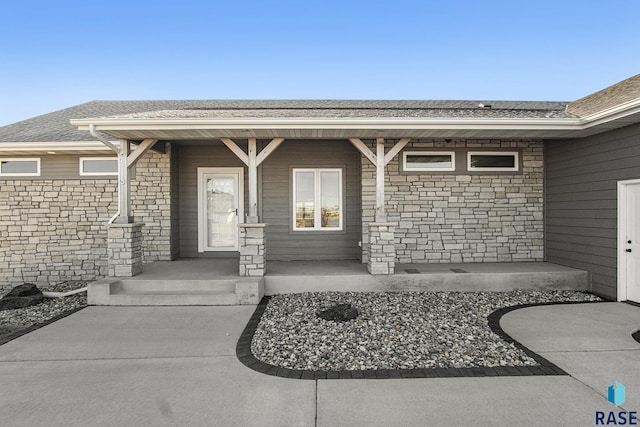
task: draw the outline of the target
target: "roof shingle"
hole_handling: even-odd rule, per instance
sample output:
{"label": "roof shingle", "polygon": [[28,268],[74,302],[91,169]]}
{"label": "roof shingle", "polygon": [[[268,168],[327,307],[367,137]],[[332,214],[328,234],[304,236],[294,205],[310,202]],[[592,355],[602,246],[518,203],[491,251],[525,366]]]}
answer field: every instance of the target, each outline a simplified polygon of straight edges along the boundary
{"label": "roof shingle", "polygon": [[[166,118],[180,117],[189,118],[203,117],[208,118],[323,118],[402,117],[425,118],[433,117],[444,118],[551,118],[573,117],[565,112],[567,103],[560,102],[510,101],[486,101],[406,100],[400,101],[382,100],[167,100],[162,101],[94,101],[50,113],[5,126],[0,128],[0,142],[37,142],[84,141],[94,139],[85,131],[80,131],[69,123],[69,119],[93,118],[97,117]],[[478,107],[484,103],[485,108]]]}

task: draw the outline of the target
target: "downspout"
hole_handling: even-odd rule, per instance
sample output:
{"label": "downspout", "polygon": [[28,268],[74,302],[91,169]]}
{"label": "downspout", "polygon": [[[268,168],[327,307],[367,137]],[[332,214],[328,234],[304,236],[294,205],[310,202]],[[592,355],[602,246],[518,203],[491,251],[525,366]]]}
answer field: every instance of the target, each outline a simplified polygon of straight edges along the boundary
{"label": "downspout", "polygon": [[[103,137],[97,134],[94,124],[89,124],[89,131],[92,136],[101,142],[106,146],[112,150],[119,156],[120,152],[119,148]],[[115,215],[108,221],[108,225],[112,224],[120,215],[121,209],[120,203],[120,199],[118,196],[118,209]],[[118,179],[120,179],[120,170],[118,174]]]}

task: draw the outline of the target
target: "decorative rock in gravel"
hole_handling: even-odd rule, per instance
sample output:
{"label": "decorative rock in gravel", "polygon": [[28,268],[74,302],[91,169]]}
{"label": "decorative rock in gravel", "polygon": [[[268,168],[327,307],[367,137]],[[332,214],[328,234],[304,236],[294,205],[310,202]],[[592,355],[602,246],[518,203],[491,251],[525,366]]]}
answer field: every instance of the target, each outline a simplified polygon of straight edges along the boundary
{"label": "decorative rock in gravel", "polygon": [[337,304],[327,309],[320,311],[317,314],[318,317],[329,321],[341,321],[346,322],[355,319],[358,315],[358,310],[349,304]]}
{"label": "decorative rock in gravel", "polygon": [[0,299],[0,311],[21,308],[36,305],[42,302],[44,299],[42,291],[35,285],[24,283],[26,284],[19,285],[13,288],[10,292]]}

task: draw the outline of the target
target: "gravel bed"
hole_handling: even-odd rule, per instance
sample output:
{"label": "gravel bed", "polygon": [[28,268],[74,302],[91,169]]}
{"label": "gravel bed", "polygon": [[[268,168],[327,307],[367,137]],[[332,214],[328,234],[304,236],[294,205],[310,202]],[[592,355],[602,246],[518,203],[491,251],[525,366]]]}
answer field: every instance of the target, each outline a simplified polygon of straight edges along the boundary
{"label": "gravel bed", "polygon": [[[292,369],[315,370],[350,370],[519,366],[537,366],[537,362],[513,345],[504,341],[489,329],[487,318],[492,312],[500,308],[522,304],[552,302],[577,302],[600,301],[599,297],[587,293],[571,291],[511,291],[507,292],[405,292],[391,293],[319,292],[279,295],[271,298],[254,335],[251,346],[254,356],[263,362]],[[321,320],[315,313],[337,303],[350,303],[359,310],[359,317],[346,323]]]}
{"label": "gravel bed", "polygon": [[[61,298],[45,298],[43,302],[37,305],[18,309],[0,311],[0,338],[33,325],[39,324],[64,313],[87,305],[86,291],[74,295]],[[42,291],[65,292],[77,289],[86,286],[86,282],[62,282],[64,283],[46,286],[38,286]]]}

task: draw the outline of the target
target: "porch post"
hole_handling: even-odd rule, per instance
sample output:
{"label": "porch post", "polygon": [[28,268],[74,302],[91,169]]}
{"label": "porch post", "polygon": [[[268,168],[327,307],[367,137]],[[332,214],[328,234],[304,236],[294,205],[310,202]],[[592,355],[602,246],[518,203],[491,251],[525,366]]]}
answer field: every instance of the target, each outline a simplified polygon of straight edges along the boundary
{"label": "porch post", "polygon": [[395,250],[394,241],[396,224],[388,222],[385,207],[385,167],[407,144],[411,139],[402,137],[385,155],[384,138],[376,138],[376,154],[358,138],[350,138],[349,140],[376,168],[376,191],[375,220],[367,225],[368,241],[363,247],[363,254],[366,255],[368,271],[373,275],[395,274]]}
{"label": "porch post", "polygon": [[384,174],[385,168],[385,157],[384,138],[377,138],[376,143],[377,152],[376,155],[376,205],[375,210],[376,214],[375,216],[376,222],[386,222],[385,205],[385,188],[384,190],[385,182]]}
{"label": "porch post", "polygon": [[118,216],[114,218],[113,223],[108,225],[107,240],[108,276],[119,276],[128,277],[136,275],[142,271],[142,248],[143,242],[142,231],[143,223],[134,223],[131,206],[130,170],[137,162],[158,140],[147,139],[141,142],[132,153],[129,139],[121,139],[118,151],[118,201],[119,211]]}
{"label": "porch post", "polygon": [[130,182],[128,158],[130,150],[130,142],[126,139],[120,139],[120,147],[118,151],[118,196],[119,214],[114,222],[122,224],[123,223],[133,223],[133,218],[131,214],[131,205]]}
{"label": "porch post", "polygon": [[249,205],[249,213],[247,217],[247,223],[258,223],[257,198],[258,185],[257,180],[257,163],[256,159],[257,155],[257,147],[256,138],[248,138],[248,173]]}
{"label": "porch post", "polygon": [[263,277],[266,272],[266,243],[265,234],[266,224],[259,223],[258,210],[258,191],[257,168],[284,140],[284,138],[275,138],[258,154],[257,149],[257,138],[248,138],[248,150],[246,154],[232,139],[226,138],[220,139],[248,168],[249,207],[246,222],[239,224],[239,251],[240,255],[239,266],[239,276],[244,277]]}

